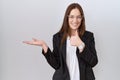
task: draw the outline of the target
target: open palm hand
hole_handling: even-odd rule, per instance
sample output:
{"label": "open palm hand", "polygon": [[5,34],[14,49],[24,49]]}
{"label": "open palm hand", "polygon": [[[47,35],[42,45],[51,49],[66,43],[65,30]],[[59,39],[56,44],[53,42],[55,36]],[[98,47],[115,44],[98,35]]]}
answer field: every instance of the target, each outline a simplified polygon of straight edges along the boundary
{"label": "open palm hand", "polygon": [[24,41],[22,42],[30,45],[42,46],[46,43],[42,40],[40,40],[33,38],[32,37],[32,41]]}

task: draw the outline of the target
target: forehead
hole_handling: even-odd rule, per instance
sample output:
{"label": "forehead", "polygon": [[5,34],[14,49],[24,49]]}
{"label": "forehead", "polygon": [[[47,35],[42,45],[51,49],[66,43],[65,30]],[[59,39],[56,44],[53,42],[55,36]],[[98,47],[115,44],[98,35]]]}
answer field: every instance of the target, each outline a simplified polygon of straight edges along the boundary
{"label": "forehead", "polygon": [[81,15],[81,14],[78,8],[75,8],[70,11],[70,15]]}

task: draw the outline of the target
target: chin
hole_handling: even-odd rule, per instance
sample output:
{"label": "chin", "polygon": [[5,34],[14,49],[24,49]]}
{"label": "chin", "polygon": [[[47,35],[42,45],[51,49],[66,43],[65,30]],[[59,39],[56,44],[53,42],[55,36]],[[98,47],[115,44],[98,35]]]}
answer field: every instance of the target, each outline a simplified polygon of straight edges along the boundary
{"label": "chin", "polygon": [[76,30],[80,27],[73,27],[70,29],[75,30]]}

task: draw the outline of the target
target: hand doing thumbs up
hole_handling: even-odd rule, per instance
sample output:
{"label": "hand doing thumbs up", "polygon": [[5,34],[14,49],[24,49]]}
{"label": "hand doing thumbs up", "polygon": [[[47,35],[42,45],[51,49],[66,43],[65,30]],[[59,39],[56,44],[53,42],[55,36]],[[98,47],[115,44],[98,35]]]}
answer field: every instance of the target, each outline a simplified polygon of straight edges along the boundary
{"label": "hand doing thumbs up", "polygon": [[82,41],[79,36],[77,31],[77,29],[75,33],[71,35],[70,40],[71,45],[74,46],[78,46],[76,47],[80,46],[81,43],[82,45]]}

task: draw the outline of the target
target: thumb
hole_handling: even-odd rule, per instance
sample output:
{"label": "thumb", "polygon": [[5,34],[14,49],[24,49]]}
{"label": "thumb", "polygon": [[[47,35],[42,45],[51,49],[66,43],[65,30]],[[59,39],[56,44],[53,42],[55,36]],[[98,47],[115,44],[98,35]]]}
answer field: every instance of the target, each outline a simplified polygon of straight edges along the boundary
{"label": "thumb", "polygon": [[33,41],[37,41],[37,39],[33,38],[32,39]]}
{"label": "thumb", "polygon": [[76,36],[80,35],[78,34],[78,30],[75,31],[75,36]]}

